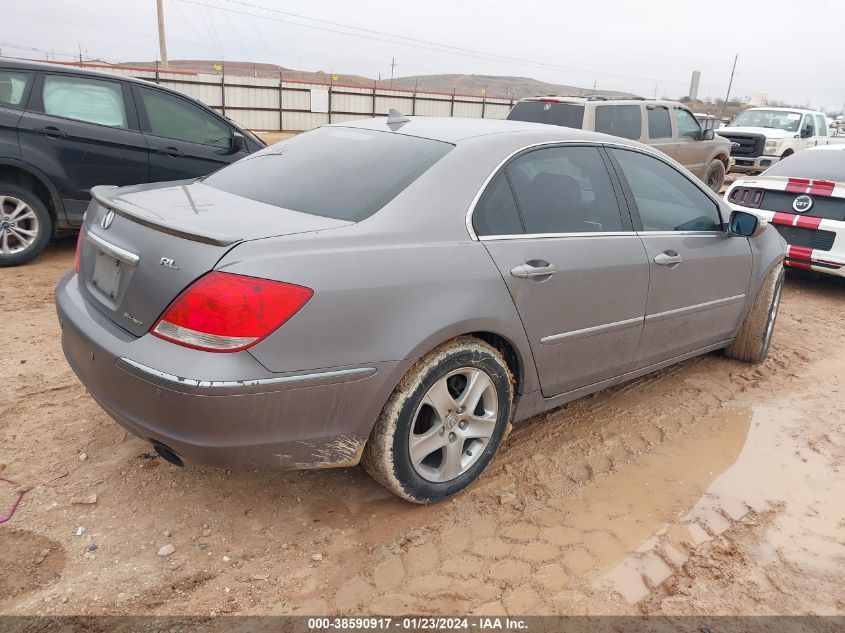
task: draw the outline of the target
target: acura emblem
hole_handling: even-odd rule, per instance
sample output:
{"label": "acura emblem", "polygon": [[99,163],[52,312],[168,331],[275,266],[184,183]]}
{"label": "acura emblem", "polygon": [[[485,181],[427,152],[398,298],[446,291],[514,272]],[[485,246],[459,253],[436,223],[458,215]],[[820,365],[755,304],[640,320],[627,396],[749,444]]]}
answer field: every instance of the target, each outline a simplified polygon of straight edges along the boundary
{"label": "acura emblem", "polygon": [[799,213],[803,213],[809,211],[812,207],[814,202],[812,197],[808,195],[800,195],[794,199],[792,206],[795,212]]}
{"label": "acura emblem", "polygon": [[114,217],[114,211],[109,210],[103,218],[101,222],[101,227],[104,229],[108,229],[111,225],[113,221]]}

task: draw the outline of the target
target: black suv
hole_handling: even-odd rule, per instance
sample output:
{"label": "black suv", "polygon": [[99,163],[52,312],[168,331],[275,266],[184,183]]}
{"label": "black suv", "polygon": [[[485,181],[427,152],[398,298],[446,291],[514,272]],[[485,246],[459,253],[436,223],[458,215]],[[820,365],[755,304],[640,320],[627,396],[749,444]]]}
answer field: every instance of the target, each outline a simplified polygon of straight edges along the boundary
{"label": "black suv", "polygon": [[0,267],[22,264],[39,254],[56,231],[79,228],[90,198],[89,190],[96,185],[124,185],[193,178],[205,175],[266,146],[261,140],[196,100],[146,81],[71,67],[0,58]]}

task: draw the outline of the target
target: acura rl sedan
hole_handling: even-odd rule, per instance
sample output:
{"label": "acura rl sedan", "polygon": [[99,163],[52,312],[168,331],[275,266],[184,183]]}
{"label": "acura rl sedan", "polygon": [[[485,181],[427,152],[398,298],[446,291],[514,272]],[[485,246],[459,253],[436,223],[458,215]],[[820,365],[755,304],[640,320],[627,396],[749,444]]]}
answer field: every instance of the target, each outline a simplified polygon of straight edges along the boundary
{"label": "acura rl sedan", "polygon": [[403,499],[422,504],[450,497],[476,479],[491,461],[509,425],[579,397],[706,352],[724,348],[732,358],[760,363],[769,350],[783,276],[784,240],[761,217],[730,209],[684,168],[665,155],[636,142],[578,130],[522,122],[441,118],[407,118],[393,111],[390,117],[318,128],[261,151],[199,180],[94,189],[77,248],[76,269],[60,280],[56,295],[64,352],[73,370],[106,412],[173,464],[203,464],[234,468],[318,468],[363,465],[373,477]]}

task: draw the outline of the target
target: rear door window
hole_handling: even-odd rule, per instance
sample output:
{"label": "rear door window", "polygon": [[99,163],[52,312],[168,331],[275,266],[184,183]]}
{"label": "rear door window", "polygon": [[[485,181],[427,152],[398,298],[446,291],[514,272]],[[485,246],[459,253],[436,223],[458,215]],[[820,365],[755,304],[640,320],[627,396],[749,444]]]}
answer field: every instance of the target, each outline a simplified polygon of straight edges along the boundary
{"label": "rear door window", "polygon": [[637,105],[598,105],[595,109],[595,131],[638,141],[642,132],[642,124],[641,107]]}
{"label": "rear door window", "polygon": [[221,169],[203,180],[208,185],[247,198],[279,207],[341,220],[360,221],[378,211],[455,147],[449,143],[388,132],[339,127],[323,127],[288,139]]}
{"label": "rear door window", "polygon": [[817,135],[822,136],[828,136],[827,129],[827,123],[825,117],[822,115],[815,115],[817,124]]}
{"label": "rear door window", "polygon": [[622,231],[623,227],[620,211],[609,175],[597,147],[554,147],[530,152],[514,160],[507,168],[508,175],[512,184],[526,233],[531,234],[556,233],[606,232]]}
{"label": "rear door window", "polygon": [[517,102],[506,119],[511,120],[549,124],[580,129],[583,125],[584,109],[583,105],[553,102],[533,101]]}
{"label": "rear door window", "polygon": [[648,134],[650,139],[671,138],[672,134],[670,116],[668,108],[664,106],[647,106],[648,120]]}
{"label": "rear door window", "polygon": [[119,82],[90,78],[59,75],[45,75],[41,97],[45,114],[112,127],[127,128],[127,118],[122,88]]}
{"label": "rear door window", "polygon": [[721,231],[722,224],[716,203],[706,194],[686,177],[662,161],[654,157],[635,151],[613,149],[611,150],[621,167],[625,178],[632,192],[644,231]]}
{"label": "rear door window", "polygon": [[19,109],[23,109],[26,104],[26,99],[32,79],[32,75],[28,73],[22,73],[14,71],[0,69],[0,107],[7,107]]}
{"label": "rear door window", "polygon": [[232,132],[230,127],[198,106],[183,99],[160,90],[145,88],[138,88],[149,123],[149,132],[155,136],[224,148],[230,147]]}
{"label": "rear door window", "polygon": [[508,235],[520,234],[524,232],[515,201],[513,193],[504,171],[500,171],[488,186],[473,213],[473,224],[478,236]]}

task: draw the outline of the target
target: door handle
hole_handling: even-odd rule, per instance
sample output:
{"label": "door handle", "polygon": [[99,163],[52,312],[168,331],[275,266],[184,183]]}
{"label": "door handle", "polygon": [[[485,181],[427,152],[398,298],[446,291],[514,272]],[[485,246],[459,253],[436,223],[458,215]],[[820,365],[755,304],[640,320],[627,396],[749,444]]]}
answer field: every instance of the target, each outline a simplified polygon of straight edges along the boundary
{"label": "door handle", "polygon": [[162,154],[174,157],[180,157],[184,156],[184,152],[176,147],[167,147],[165,148],[158,148],[157,151]]}
{"label": "door handle", "polygon": [[33,128],[33,132],[44,135],[49,137],[58,138],[68,138],[68,133],[54,126],[47,126],[45,127],[39,127]]}
{"label": "door handle", "polygon": [[538,281],[544,281],[552,276],[556,272],[556,268],[548,262],[541,260],[529,260],[524,264],[517,266],[510,271],[511,276],[523,279],[530,279]]}
{"label": "door handle", "polygon": [[681,263],[684,259],[675,251],[671,250],[667,250],[655,256],[653,260],[656,264],[664,266],[674,267]]}

